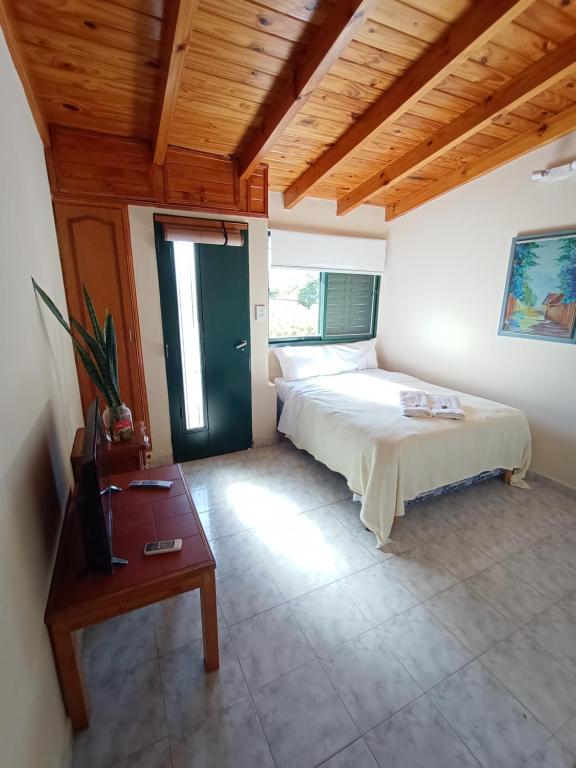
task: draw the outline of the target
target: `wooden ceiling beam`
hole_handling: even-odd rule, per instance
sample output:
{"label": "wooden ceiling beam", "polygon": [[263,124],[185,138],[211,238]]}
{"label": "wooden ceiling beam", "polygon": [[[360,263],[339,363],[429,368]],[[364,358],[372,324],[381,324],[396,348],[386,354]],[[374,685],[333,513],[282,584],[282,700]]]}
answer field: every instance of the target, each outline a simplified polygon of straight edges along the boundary
{"label": "wooden ceiling beam", "polygon": [[184,69],[186,54],[188,49],[198,5],[198,0],[176,0],[168,5],[173,16],[165,20],[167,35],[165,46],[168,52],[165,58],[163,88],[160,111],[154,149],[154,163],[161,166],[164,162],[168,145],[169,133]]}
{"label": "wooden ceiling beam", "polygon": [[291,77],[287,79],[270,108],[266,110],[263,121],[257,129],[249,132],[238,153],[238,170],[241,179],[248,178],[254,171],[297,113],[306,103],[324,76],[351,40],[356,30],[366,20],[375,0],[339,0],[331,11],[327,19],[320,27],[308,46],[304,57],[295,67]]}
{"label": "wooden ceiling beam", "polygon": [[482,46],[530,5],[534,0],[477,0],[390,88],[322,155],[284,192],[284,207],[291,208],[304,197],[326,176],[333,171],[335,167],[372,138],[387,125],[395,121],[411,108],[426,93],[434,88],[477,48]]}
{"label": "wooden ceiling beam", "polygon": [[576,71],[576,35],[573,35],[551,53],[536,61],[494,93],[458,117],[451,123],[437,131],[406,154],[373,175],[337,201],[337,215],[344,215],[371,198],[383,189],[397,183],[486,127],[499,115],[513,110],[572,74]]}
{"label": "wooden ceiling beam", "polygon": [[[15,31],[15,26],[8,0],[0,0],[0,26],[3,31],[6,42],[18,75],[20,79],[37,129],[44,147],[50,147],[50,132],[33,89],[27,65]],[[10,109],[9,104],[3,108]]]}
{"label": "wooden ceiling beam", "polygon": [[543,120],[534,127],[517,136],[472,162],[465,164],[457,170],[433,182],[427,186],[386,207],[386,221],[392,220],[450,191],[491,171],[495,170],[527,153],[564,136],[576,130],[576,104],[554,116]]}

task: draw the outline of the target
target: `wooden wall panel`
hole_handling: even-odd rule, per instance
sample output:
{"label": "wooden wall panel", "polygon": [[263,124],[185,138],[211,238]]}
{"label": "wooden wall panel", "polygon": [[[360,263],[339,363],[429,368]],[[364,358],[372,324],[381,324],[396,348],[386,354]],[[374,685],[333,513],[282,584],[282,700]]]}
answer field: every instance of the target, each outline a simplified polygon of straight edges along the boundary
{"label": "wooden wall panel", "polygon": [[56,199],[105,200],[137,204],[164,205],[191,210],[240,214],[263,217],[267,215],[268,174],[266,166],[260,166],[254,174],[245,181],[239,181],[234,161],[226,157],[174,147],[168,149],[163,167],[153,165],[152,143],[141,140],[124,138],[60,127],[52,127],[52,147],[46,152],[52,191]]}
{"label": "wooden wall panel", "polygon": [[98,197],[130,199],[154,202],[155,198],[151,144],[145,141],[117,137],[53,127],[51,132],[55,174],[58,192],[70,194],[85,194]]}

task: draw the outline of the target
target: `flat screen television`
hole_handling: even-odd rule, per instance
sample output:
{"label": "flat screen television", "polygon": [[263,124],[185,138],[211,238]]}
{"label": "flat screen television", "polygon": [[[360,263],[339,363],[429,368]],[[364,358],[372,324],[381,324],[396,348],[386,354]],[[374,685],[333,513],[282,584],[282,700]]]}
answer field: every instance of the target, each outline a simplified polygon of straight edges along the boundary
{"label": "flat screen television", "polygon": [[100,417],[99,398],[92,402],[87,411],[85,431],[79,477],[76,493],[76,502],[82,530],[87,566],[91,571],[112,572],[115,565],[127,562],[114,557],[112,545],[112,517],[113,513],[112,494],[107,463],[107,440]]}

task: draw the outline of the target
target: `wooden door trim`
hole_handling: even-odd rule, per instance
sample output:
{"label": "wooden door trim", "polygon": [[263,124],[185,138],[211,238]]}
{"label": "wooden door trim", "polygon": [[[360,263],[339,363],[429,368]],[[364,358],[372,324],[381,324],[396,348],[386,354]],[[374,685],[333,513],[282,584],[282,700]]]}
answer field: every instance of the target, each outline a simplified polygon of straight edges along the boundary
{"label": "wooden door trim", "polygon": [[[122,318],[127,336],[126,359],[134,403],[129,403],[136,421],[143,420],[150,436],[149,412],[142,351],[137,299],[127,206],[122,204],[89,203],[85,201],[72,201],[67,199],[54,202],[54,215],[58,237],[61,266],[64,280],[67,309],[71,313],[71,295],[78,307],[82,307],[84,302],[81,290],[82,277],[76,249],[72,248],[72,241],[68,227],[71,220],[92,219],[98,221],[98,210],[108,211],[119,216],[118,227],[111,221],[102,220],[99,224],[108,224],[111,228],[114,240],[118,243],[117,253],[118,267],[123,279],[119,281],[119,290],[122,312]],[[91,395],[88,391],[83,366],[75,354],[78,378],[83,406]],[[71,216],[71,208],[80,209],[79,216]]]}

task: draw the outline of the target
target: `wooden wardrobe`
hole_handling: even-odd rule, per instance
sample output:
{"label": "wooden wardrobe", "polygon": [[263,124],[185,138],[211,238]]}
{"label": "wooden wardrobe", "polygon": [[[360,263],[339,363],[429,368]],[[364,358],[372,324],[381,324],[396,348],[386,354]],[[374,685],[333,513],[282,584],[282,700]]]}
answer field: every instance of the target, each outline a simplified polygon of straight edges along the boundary
{"label": "wooden wardrobe", "polygon": [[[87,327],[91,327],[83,296],[82,285],[86,286],[91,296],[99,319],[102,324],[106,308],[113,314],[117,335],[120,392],[122,399],[132,411],[135,426],[142,420],[149,430],[148,412],[130,239],[127,206],[119,204],[79,203],[54,201],[54,210],[69,313]],[[76,359],[82,404],[84,412],[97,393],[77,356]]]}

